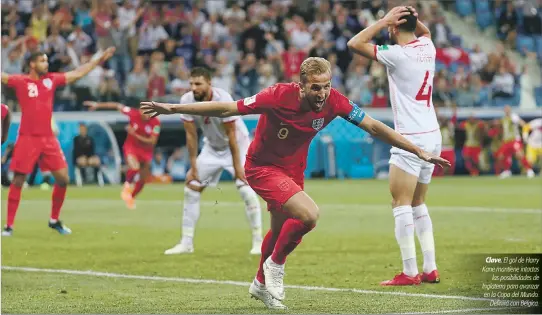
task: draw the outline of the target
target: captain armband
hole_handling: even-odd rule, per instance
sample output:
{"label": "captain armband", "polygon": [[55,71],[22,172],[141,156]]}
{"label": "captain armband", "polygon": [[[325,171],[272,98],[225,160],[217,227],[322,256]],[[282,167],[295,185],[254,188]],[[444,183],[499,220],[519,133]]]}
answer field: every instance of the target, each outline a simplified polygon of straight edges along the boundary
{"label": "captain armband", "polygon": [[351,101],[350,102],[351,106],[352,104],[352,109],[351,111],[345,119],[351,123],[357,126],[362,122],[365,116],[365,112],[356,104]]}

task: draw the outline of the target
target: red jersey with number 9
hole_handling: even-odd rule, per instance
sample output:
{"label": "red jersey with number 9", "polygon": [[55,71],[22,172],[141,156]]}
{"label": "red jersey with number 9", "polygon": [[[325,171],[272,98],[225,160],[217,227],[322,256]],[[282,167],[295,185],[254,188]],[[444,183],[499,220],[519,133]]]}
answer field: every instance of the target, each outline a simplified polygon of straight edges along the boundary
{"label": "red jersey with number 9", "polygon": [[[132,128],[135,129],[136,133],[144,137],[154,136],[158,136],[160,132],[160,123],[159,119],[155,117],[147,120],[143,119],[139,110],[135,109],[126,106],[122,108],[122,113],[129,117],[129,123]],[[136,149],[140,149],[146,151],[153,151],[154,145],[144,143],[140,141],[134,136],[128,134],[123,147],[128,147]]]}
{"label": "red jersey with number 9", "polygon": [[343,118],[356,124],[363,119],[364,115],[362,110],[339,92],[332,88],[330,94],[322,111],[317,113],[312,111],[302,111],[300,99],[300,89],[297,83],[279,83],[265,89],[253,96],[237,101],[238,110],[242,114],[261,114],[256,130],[254,139],[250,146],[246,159],[254,165],[267,166],[275,166],[285,170],[287,174],[295,178],[302,176],[306,166],[306,162],[309,146],[315,135],[337,117]]}
{"label": "red jersey with number 9", "polygon": [[436,50],[430,38],[423,36],[404,45],[387,45],[375,46],[375,59],[386,66],[389,84],[390,100],[394,116],[395,131],[404,134],[418,134],[431,132],[440,129],[432,102],[433,80],[435,69]]}
{"label": "red jersey with number 9", "polygon": [[9,75],[7,86],[15,89],[17,98],[21,109],[21,121],[19,131],[19,135],[28,136],[38,136],[53,137],[54,133],[51,127],[51,121],[52,117],[54,96],[56,88],[66,84],[66,77],[64,73],[49,73],[35,80],[26,75]]}

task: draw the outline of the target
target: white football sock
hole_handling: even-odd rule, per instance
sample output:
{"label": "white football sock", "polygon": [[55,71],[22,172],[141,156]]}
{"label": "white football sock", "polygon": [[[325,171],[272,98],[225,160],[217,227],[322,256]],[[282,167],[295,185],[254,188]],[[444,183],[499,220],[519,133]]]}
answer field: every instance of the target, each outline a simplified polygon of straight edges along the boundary
{"label": "white football sock", "polygon": [[261,209],[258,197],[256,193],[248,185],[244,184],[244,185],[238,187],[239,192],[245,204],[245,209],[246,215],[250,225],[252,232],[253,241],[262,241],[262,220]]}
{"label": "white football sock", "polygon": [[200,215],[200,199],[201,193],[197,191],[193,190],[188,187],[184,187],[184,207],[183,212],[182,231],[182,235],[181,244],[193,246],[193,239],[196,225]]}
{"label": "white football sock", "polygon": [[413,211],[414,219],[415,229],[423,254],[423,272],[429,273],[437,269],[435,257],[435,249],[433,231],[432,221],[429,215],[427,207],[425,204],[413,207]]}
{"label": "white football sock", "polygon": [[395,218],[395,236],[400,248],[403,262],[403,273],[409,276],[416,276],[418,273],[416,258],[416,252],[414,235],[413,208],[409,205],[407,206],[400,206],[393,209],[393,213]]}

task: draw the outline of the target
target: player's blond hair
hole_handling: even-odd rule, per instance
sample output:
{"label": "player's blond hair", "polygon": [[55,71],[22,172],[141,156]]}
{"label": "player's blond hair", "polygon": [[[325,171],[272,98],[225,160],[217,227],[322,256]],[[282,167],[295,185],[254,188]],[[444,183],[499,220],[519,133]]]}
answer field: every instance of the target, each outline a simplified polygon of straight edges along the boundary
{"label": "player's blond hair", "polygon": [[309,57],[303,61],[300,67],[300,78],[301,82],[307,82],[308,77],[315,75],[320,75],[328,72],[331,76],[331,65],[329,61],[323,58],[317,57]]}

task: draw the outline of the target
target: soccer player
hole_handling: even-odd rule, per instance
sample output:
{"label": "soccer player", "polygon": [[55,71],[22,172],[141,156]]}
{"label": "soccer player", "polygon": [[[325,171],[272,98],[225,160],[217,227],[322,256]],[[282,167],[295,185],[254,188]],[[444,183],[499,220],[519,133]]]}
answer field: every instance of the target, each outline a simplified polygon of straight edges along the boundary
{"label": "soccer player", "polygon": [[[91,110],[104,109],[115,109],[129,118],[129,124],[126,126],[127,136],[123,146],[124,155],[128,168],[125,181],[124,186],[121,192],[121,197],[125,203],[127,208],[132,210],[136,208],[135,199],[144,187],[146,181],[151,175],[151,163],[153,158],[154,148],[158,140],[160,132],[160,122],[158,118],[152,118],[148,115],[144,114],[142,110],[134,109],[119,103],[113,102],[102,102],[86,101],[82,103]],[[136,182],[136,176],[140,175]]]}
{"label": "soccer player", "polygon": [[476,119],[472,113],[468,119],[462,122],[459,126],[459,128],[465,131],[466,139],[462,151],[463,157],[465,162],[465,166],[469,172],[471,176],[479,176],[479,169],[480,157],[485,128],[485,124],[480,120]]}
{"label": "soccer player", "polygon": [[[252,247],[250,254],[261,255],[262,232],[261,223],[261,210],[258,197],[245,180],[244,165],[250,141],[248,129],[241,118],[237,116],[223,117],[224,118],[182,114],[181,118],[184,122],[187,143],[191,164],[191,168],[187,175],[184,191],[184,203],[182,227],[182,237],[178,245],[165,251],[166,255],[173,254],[192,253],[194,249],[193,244],[194,233],[200,214],[200,202],[201,194],[207,186],[213,186],[217,184],[224,169],[235,178],[235,183],[245,204],[245,212],[252,230]],[[233,102],[231,95],[222,89],[211,86],[211,72],[204,68],[197,67],[192,69],[190,77],[191,91],[183,95],[180,100],[180,104],[214,101],[220,101]],[[198,157],[198,139],[197,130],[198,126],[203,131],[204,143],[201,153]]]}
{"label": "soccer player", "polygon": [[[356,53],[384,64],[387,68],[391,105],[393,110],[395,130],[423,149],[436,155],[440,154],[442,138],[431,97],[435,64],[436,52],[429,29],[418,20],[416,11],[413,7],[398,6],[389,11],[386,16],[354,36],[348,43],[348,47]],[[435,250],[432,223],[425,201],[426,195],[434,168],[433,165],[398,147],[393,147],[391,151],[389,180],[392,199],[393,214],[395,218],[395,236],[400,248],[403,264],[403,271],[392,279],[381,283],[383,285],[415,285],[425,282],[436,283],[440,281],[435,260]],[[375,46],[369,42],[386,27],[395,45]],[[418,237],[424,257],[423,274],[419,276],[416,258],[415,231]]]}
{"label": "soccer player", "polygon": [[523,152],[523,144],[518,129],[518,125],[522,127],[526,124],[518,115],[512,112],[510,106],[504,106],[504,117],[501,118],[500,122],[502,129],[502,139],[503,143],[495,155],[497,166],[496,168],[502,171],[499,177],[502,178],[507,178],[511,176],[512,157],[515,156],[518,161],[520,161],[527,173],[527,177],[531,178],[535,175],[530,163],[526,158]]}
{"label": "soccer player", "polygon": [[531,165],[535,164],[538,161],[542,163],[542,118],[538,118],[530,121],[523,126],[522,134],[523,138],[527,144],[526,151],[526,157],[528,161]]}
{"label": "soccer player", "polygon": [[10,169],[14,172],[14,177],[8,192],[7,222],[2,234],[4,236],[11,236],[13,232],[13,224],[20,200],[22,187],[28,174],[38,162],[42,171],[50,171],[55,179],[55,183],[52,194],[52,208],[49,223],[49,227],[56,230],[61,234],[70,234],[71,230],[64,225],[59,219],[60,211],[65,198],[66,190],[69,179],[67,166],[64,155],[51,127],[54,93],[57,87],[72,83],[86,75],[101,63],[107,60],[114,54],[115,48],[111,46],[94,59],[72,71],[64,73],[48,73],[48,56],[41,51],[30,54],[28,61],[29,75],[1,74],[1,81],[9,87],[14,88],[20,105],[22,114],[18,138],[15,145]]}
{"label": "soccer player", "polygon": [[176,105],[151,102],[142,102],[141,104],[146,113],[156,115],[177,113],[195,115],[225,117],[252,114],[261,114],[253,141],[250,146],[245,165],[246,178],[252,189],[267,202],[271,217],[271,229],[264,238],[262,245],[262,254],[257,274],[249,289],[249,293],[255,298],[264,302],[268,308],[286,308],[281,302],[285,297],[283,284],[284,266],[287,257],[299,244],[304,236],[314,228],[319,217],[319,208],[304,190],[304,172],[309,145],[314,136],[336,117],[341,117],[368,132],[373,136],[411,153],[425,161],[448,166],[448,162],[437,156],[424,151],[384,124],[371,118],[359,107],[339,92],[331,87],[331,64],[325,59],[312,57],[303,61],[300,70],[300,82],[274,85],[253,96],[234,102],[206,102]]}
{"label": "soccer player", "polygon": [[1,144],[2,144],[7,140],[10,124],[11,119],[11,115],[8,106],[4,104],[1,104],[1,121],[2,125],[1,130],[2,134],[1,135]]}

